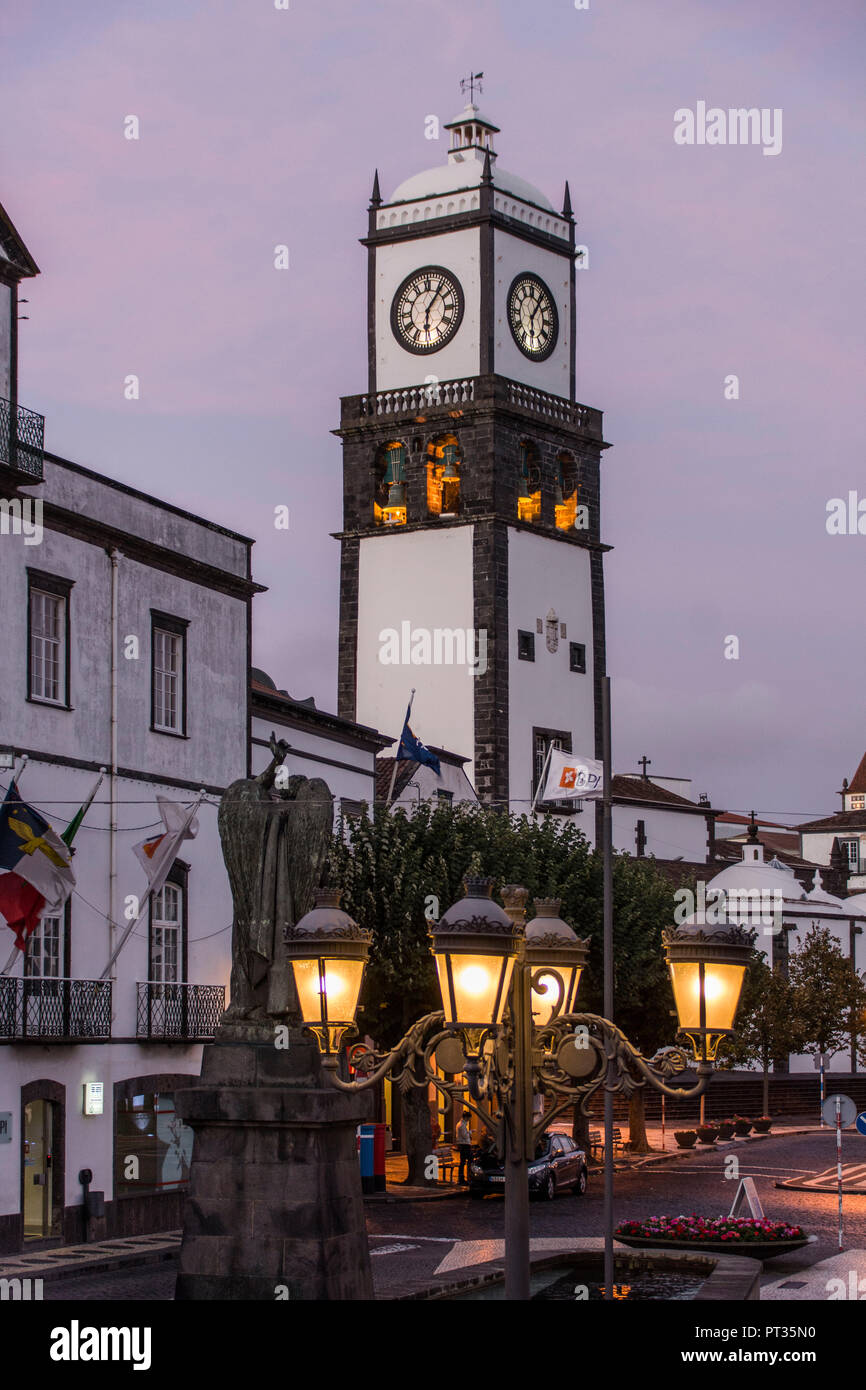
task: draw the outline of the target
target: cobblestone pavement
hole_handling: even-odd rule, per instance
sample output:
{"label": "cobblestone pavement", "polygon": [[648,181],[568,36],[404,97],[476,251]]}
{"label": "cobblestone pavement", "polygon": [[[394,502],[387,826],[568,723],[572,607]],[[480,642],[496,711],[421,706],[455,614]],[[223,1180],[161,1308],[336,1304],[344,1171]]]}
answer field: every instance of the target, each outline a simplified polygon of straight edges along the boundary
{"label": "cobblestone pavement", "polygon": [[[753,1175],[767,1217],[799,1223],[820,1239],[813,1245],[768,1263],[762,1282],[770,1283],[836,1254],[836,1197],[832,1193],[781,1190],[774,1183],[796,1175],[821,1172],[834,1158],[834,1137],[831,1133],[772,1137],[748,1145],[720,1147],[662,1166],[616,1172],[616,1220],[697,1211],[708,1216],[728,1213],[738,1184],[728,1175],[731,1155],[737,1159],[740,1177]],[[378,1297],[391,1298],[427,1287],[458,1241],[501,1240],[504,1203],[496,1197],[477,1202],[460,1195],[443,1202],[397,1203],[367,1208],[374,1281]],[[45,1296],[52,1299],[172,1299],[174,1263],[46,1283]],[[602,1177],[593,1175],[585,1197],[562,1196],[551,1202],[533,1202],[530,1209],[532,1237],[575,1239],[602,1235]],[[850,1196],[845,1203],[845,1248],[866,1248],[866,1196]],[[843,1137],[843,1161],[853,1163],[866,1160],[866,1138],[847,1132]],[[466,1275],[483,1272],[483,1265],[466,1269]]]}

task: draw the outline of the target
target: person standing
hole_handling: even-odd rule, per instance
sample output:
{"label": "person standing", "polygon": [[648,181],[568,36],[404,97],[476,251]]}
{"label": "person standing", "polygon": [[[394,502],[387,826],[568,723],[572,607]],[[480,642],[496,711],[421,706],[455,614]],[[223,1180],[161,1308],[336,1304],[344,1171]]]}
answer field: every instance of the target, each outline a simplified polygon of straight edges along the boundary
{"label": "person standing", "polygon": [[458,1184],[468,1183],[472,1148],[472,1138],[469,1123],[472,1113],[465,1109],[462,1118],[457,1127],[456,1136],[459,1158]]}

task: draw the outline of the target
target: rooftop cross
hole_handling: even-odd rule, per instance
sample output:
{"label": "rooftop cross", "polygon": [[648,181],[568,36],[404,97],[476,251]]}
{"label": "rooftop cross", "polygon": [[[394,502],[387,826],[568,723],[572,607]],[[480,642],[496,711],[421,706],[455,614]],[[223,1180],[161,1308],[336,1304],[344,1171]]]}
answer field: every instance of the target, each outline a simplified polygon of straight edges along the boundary
{"label": "rooftop cross", "polygon": [[474,104],[474,97],[476,85],[479,93],[483,91],[481,84],[484,75],[482,71],[478,73],[470,73],[469,78],[461,79],[460,84],[461,92],[465,95],[468,88],[469,94],[469,104]]}
{"label": "rooftop cross", "polygon": [[642,767],[642,773],[644,780],[648,780],[647,768],[651,763],[652,760],[648,759],[646,755],[637,761]]}

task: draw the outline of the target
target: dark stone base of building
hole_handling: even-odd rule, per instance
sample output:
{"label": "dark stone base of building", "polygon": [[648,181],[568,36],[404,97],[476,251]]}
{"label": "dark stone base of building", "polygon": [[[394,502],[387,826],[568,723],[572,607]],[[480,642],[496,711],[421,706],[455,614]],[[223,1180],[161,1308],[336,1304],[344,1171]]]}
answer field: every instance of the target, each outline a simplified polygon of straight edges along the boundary
{"label": "dark stone base of building", "polygon": [[315,1044],[292,1029],[287,1049],[276,1048],[274,1039],[236,1027],[205,1048],[200,1084],[177,1094],[177,1111],[196,1133],[186,1207],[176,1297],[180,1300],[341,1300],[368,1300],[373,1296],[355,1133],[364,1115],[364,1098],[342,1094],[323,1076]]}

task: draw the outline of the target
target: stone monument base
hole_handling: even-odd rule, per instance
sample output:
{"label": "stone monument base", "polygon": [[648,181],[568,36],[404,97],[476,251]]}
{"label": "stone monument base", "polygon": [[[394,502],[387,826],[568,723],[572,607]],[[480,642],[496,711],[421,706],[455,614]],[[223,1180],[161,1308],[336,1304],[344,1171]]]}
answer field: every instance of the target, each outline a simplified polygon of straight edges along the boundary
{"label": "stone monument base", "polygon": [[177,1300],[369,1300],[373,1295],[355,1132],[370,1106],[366,1097],[342,1094],[323,1076],[316,1045],[298,1030],[290,1030],[288,1048],[276,1048],[274,1031],[223,1024],[214,1043],[205,1046],[200,1084],[176,1093],[177,1112],[195,1134],[176,1293]]}

